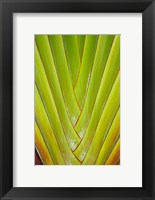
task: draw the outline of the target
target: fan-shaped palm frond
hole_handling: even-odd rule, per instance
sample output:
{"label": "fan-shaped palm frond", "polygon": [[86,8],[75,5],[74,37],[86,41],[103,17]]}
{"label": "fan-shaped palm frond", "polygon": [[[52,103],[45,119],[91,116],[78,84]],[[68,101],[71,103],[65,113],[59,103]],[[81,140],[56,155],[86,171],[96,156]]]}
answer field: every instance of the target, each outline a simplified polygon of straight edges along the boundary
{"label": "fan-shaped palm frond", "polygon": [[37,157],[39,156],[43,164],[48,165],[95,165],[115,165],[120,163],[120,35],[35,35],[35,145],[37,153]]}

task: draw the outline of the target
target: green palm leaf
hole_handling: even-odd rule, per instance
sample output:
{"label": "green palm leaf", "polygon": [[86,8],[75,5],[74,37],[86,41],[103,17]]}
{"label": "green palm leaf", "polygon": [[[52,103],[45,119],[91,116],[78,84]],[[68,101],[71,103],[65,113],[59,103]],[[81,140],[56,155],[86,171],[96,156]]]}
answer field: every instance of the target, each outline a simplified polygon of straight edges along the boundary
{"label": "green palm leaf", "polygon": [[103,164],[105,163],[107,159],[114,147],[119,137],[120,131],[120,109],[119,109],[112,124],[105,140],[98,156],[97,161],[96,159],[96,164]]}
{"label": "green palm leaf", "polygon": [[[84,137],[81,143],[75,151],[75,154],[81,162],[82,161],[84,160],[83,164],[93,164],[95,161],[100,150],[102,144],[104,140],[108,130],[111,125],[112,122],[119,107],[120,97],[119,89],[120,85],[120,78],[119,74],[118,74],[113,87],[110,94],[105,107],[103,111],[100,119],[98,125],[93,127],[92,131],[88,129],[88,131]],[[96,125],[96,121],[94,120],[95,123]],[[92,140],[93,138],[93,142]]]}
{"label": "green palm leaf", "polygon": [[43,164],[47,165],[51,165],[54,164],[52,158],[52,156],[50,154],[50,150],[48,150],[48,148],[43,138],[40,130],[36,122],[35,123],[35,141],[36,147],[40,153],[42,160]]}
{"label": "green palm leaf", "polygon": [[73,88],[74,88],[77,80],[78,72],[79,74],[80,62],[81,62],[80,59],[79,51],[77,41],[77,39],[75,35],[66,35],[62,36],[64,44],[66,55],[68,63],[68,68],[69,68],[72,81]]}
{"label": "green palm leaf", "polygon": [[[113,55],[112,53],[116,50],[113,48],[116,48],[114,44],[114,46],[112,49],[111,55],[110,52],[110,51],[114,36],[108,36],[104,35],[106,36],[99,36],[98,44],[95,57],[94,64],[91,77],[85,102],[83,110],[78,122],[75,128],[78,133],[80,136],[82,138],[87,128],[92,112],[93,108],[96,98],[97,93],[100,85],[101,80],[105,67],[108,57],[109,56],[109,59],[113,57]],[[112,83],[112,78],[111,81]]]}
{"label": "green palm leaf", "polygon": [[[36,52],[35,56],[36,64],[36,74],[35,72],[36,78],[36,82],[41,91],[41,94],[44,95],[43,100],[47,102],[45,103],[50,116],[52,114],[51,119],[53,116],[53,112],[52,108],[56,109],[58,113],[61,123],[63,129],[68,142],[72,150],[73,149],[74,150],[77,146],[79,144],[80,140],[77,134],[73,128],[72,124],[68,116],[66,107],[63,98],[59,83],[54,65],[49,43],[48,38],[47,36],[42,35],[36,37],[36,41],[38,48],[38,50],[36,46]],[[53,102],[53,106],[52,107],[51,102]],[[72,110],[74,113],[73,109]]]}
{"label": "green palm leaf", "polygon": [[79,74],[75,88],[75,92],[78,104],[79,104],[81,110],[83,107],[83,105],[86,97],[86,93],[88,88],[89,83],[92,69],[95,55],[96,51],[97,44],[98,40],[98,36],[91,35],[87,35],[85,39],[85,46],[84,46],[82,62]]}
{"label": "green palm leaf", "polygon": [[120,140],[119,138],[115,146],[110,155],[105,164],[108,165],[117,165],[115,164],[120,163]]}
{"label": "green palm leaf", "polygon": [[60,164],[64,164],[64,160],[62,156],[57,142],[51,126],[47,115],[42,101],[37,88],[35,85],[35,115],[36,121],[39,127],[47,147],[49,150],[52,160],[56,163]]}
{"label": "green palm leaf", "polygon": [[36,35],[35,38],[35,122],[35,144],[43,164],[47,165],[51,165],[55,164],[60,165],[81,165],[79,164],[88,165],[92,164],[101,165],[120,164],[120,75],[120,35]]}
{"label": "green palm leaf", "polygon": [[[77,159],[72,155],[71,150],[72,148],[73,150],[76,146],[76,142],[78,145],[78,141],[71,137],[74,137],[70,132],[64,133],[62,127],[57,111],[50,89],[48,82],[46,78],[45,72],[41,63],[41,61],[39,57],[39,54],[36,47],[36,54],[35,52],[36,58],[36,65],[35,76],[37,87],[39,88],[39,93],[35,92],[36,96],[36,104],[34,105],[38,105],[37,103],[40,103],[40,106],[39,106],[35,109],[36,111],[40,109],[38,108],[41,108],[41,102],[43,103],[46,111],[49,118],[50,122],[52,128],[62,153],[62,155],[66,157],[66,160],[64,160],[68,163],[70,163],[70,158],[74,163],[78,163]],[[41,115],[43,111],[39,113]],[[68,143],[69,143],[70,147],[69,149]],[[71,136],[67,136],[69,133],[70,135]],[[40,92],[40,97],[39,99],[39,94]],[[37,112],[36,115],[39,117],[41,117],[37,115]],[[75,135],[77,138],[78,139],[77,135]],[[66,135],[66,137],[65,138],[65,133]],[[66,139],[67,137],[67,141]]]}
{"label": "green palm leaf", "polygon": [[77,43],[80,57],[81,62],[82,61],[83,53],[84,46],[85,42],[85,35],[76,35]]}
{"label": "green palm leaf", "polygon": [[51,48],[53,55],[53,57],[55,64],[60,85],[64,99],[66,106],[66,108],[72,117],[71,118],[73,124],[75,124],[78,117],[80,113],[80,109],[79,109],[73,89],[73,87],[70,75],[69,70],[67,63],[67,60],[64,47],[62,36],[58,35],[56,36],[49,36],[49,40],[50,42]]}

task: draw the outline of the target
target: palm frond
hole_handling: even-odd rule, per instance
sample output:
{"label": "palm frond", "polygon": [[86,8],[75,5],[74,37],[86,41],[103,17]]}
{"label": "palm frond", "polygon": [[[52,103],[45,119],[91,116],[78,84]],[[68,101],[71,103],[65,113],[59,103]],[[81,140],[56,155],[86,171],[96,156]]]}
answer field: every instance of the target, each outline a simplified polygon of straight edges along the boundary
{"label": "palm frond", "polygon": [[120,35],[35,35],[35,145],[43,164],[48,165],[98,165],[111,165],[120,163]]}

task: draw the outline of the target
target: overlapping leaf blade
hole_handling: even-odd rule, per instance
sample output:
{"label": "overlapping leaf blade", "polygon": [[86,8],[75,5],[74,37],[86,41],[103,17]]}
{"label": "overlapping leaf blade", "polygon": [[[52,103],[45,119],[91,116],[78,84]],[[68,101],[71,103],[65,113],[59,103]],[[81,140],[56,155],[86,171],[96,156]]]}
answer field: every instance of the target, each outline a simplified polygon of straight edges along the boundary
{"label": "overlapping leaf blade", "polygon": [[94,164],[99,165],[105,164],[108,165],[120,163],[120,93],[120,35],[35,35],[36,44],[35,49],[35,80],[36,84],[35,89],[35,137],[36,147],[42,160],[43,164],[80,165],[78,164],[90,165]]}

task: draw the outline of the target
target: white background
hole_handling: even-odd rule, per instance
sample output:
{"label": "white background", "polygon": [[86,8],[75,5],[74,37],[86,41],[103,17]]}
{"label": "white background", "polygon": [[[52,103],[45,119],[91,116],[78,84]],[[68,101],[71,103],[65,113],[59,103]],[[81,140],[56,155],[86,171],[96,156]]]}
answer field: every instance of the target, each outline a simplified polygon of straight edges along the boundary
{"label": "white background", "polygon": [[[13,183],[14,187],[142,187],[142,15],[140,14],[14,14],[13,18],[14,42],[14,71],[14,113],[14,144],[14,168],[13,166],[14,174]],[[35,166],[34,163],[34,34],[121,34],[121,166]]]}

